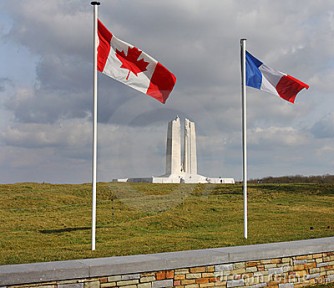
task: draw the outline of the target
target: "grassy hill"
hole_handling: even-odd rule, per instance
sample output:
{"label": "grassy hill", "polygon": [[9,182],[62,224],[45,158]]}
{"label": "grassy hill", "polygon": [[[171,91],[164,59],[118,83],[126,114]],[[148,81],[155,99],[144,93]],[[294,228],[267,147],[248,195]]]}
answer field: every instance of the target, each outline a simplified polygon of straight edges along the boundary
{"label": "grassy hill", "polygon": [[243,204],[242,185],[184,184],[105,183],[98,183],[97,192],[97,235],[96,251],[90,251],[91,243],[91,184],[71,185],[62,185],[27,183],[0,185],[0,264],[21,263],[122,255],[139,254],[240,245],[334,236],[334,184],[250,184],[248,190],[249,209],[248,240],[243,239]]}

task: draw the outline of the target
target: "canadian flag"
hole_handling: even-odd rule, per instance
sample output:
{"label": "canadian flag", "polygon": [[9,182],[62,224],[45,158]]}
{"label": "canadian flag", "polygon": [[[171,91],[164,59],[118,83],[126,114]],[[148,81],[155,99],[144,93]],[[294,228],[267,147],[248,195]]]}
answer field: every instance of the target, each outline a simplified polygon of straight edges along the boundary
{"label": "canadian flag", "polygon": [[98,71],[150,96],[163,103],[165,103],[176,82],[176,77],[159,62],[134,46],[123,41],[115,37],[103,24],[99,19],[98,22],[98,46],[97,67]]}

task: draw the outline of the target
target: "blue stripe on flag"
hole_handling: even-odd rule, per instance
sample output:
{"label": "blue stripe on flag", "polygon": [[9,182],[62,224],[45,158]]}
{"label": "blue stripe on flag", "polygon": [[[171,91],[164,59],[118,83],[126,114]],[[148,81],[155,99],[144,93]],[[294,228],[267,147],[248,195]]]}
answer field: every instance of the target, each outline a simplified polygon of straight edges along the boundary
{"label": "blue stripe on flag", "polygon": [[248,52],[246,50],[246,85],[255,88],[259,89],[261,88],[262,78],[262,74],[259,68],[262,64],[262,62],[257,59]]}

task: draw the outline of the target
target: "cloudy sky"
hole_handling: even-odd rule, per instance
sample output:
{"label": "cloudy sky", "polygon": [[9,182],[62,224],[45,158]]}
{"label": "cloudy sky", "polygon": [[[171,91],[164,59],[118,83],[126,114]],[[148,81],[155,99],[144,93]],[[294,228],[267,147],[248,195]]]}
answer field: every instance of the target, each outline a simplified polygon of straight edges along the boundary
{"label": "cloudy sky", "polygon": [[[332,0],[284,0],[280,1],[258,0],[182,0],[156,1],[102,0],[98,16],[118,38],[135,45],[157,59],[177,76],[177,84],[165,105],[102,74],[98,75],[99,87],[98,104],[98,181],[109,181],[114,178],[160,175],[164,173],[167,123],[178,115],[196,122],[199,174],[214,177],[233,177],[237,180],[242,179],[240,50],[240,38],[247,38],[247,49],[269,66],[292,75],[309,84],[310,88],[299,93],[294,104],[252,88],[247,88],[248,154],[248,168],[249,178],[286,175],[314,175],[333,174],[334,154],[334,48],[334,10]],[[93,8],[88,0],[0,0],[0,183],[11,183],[27,181],[58,183],[82,183],[91,181],[92,135]]]}

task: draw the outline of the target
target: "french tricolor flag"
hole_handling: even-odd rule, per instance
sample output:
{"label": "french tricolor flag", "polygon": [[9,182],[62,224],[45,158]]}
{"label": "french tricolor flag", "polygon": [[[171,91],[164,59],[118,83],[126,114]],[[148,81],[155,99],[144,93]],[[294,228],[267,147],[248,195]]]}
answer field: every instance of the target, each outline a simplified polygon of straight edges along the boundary
{"label": "french tricolor flag", "polygon": [[246,50],[246,85],[250,87],[256,88],[278,96],[292,103],[294,103],[297,94],[304,88],[308,89],[309,85],[291,76],[271,68],[262,63],[262,62],[253,56]]}

